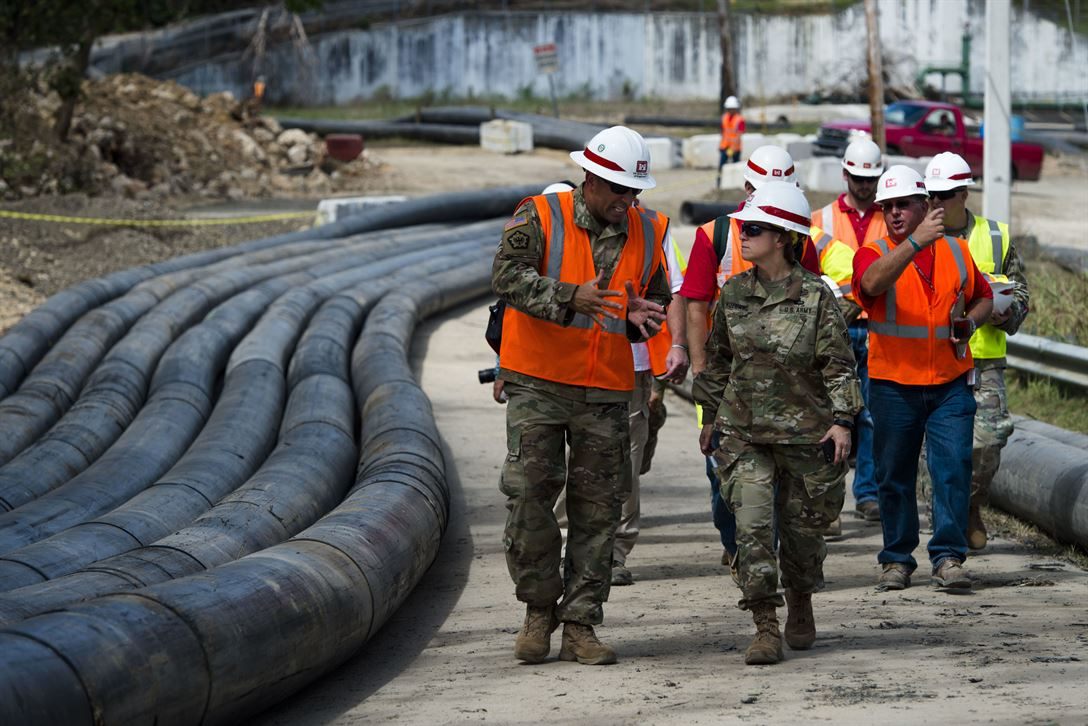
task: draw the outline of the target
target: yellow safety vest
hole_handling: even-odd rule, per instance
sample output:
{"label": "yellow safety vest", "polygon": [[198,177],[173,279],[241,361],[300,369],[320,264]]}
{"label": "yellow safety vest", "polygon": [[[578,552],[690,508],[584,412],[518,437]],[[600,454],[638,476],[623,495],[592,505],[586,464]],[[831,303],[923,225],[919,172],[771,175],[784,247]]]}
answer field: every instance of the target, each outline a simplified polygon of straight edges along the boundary
{"label": "yellow safety vest", "polygon": [[848,245],[817,226],[813,225],[810,230],[810,236],[814,243],[818,254],[821,273],[835,282],[842,296],[852,301],[854,297],[852,289],[853,261],[855,250]]}
{"label": "yellow safety vest", "polygon": [[[1000,281],[1007,281],[1007,277],[1001,274],[1010,245],[1008,225],[976,215],[974,219],[974,226],[968,242],[968,247],[978,269],[989,279]],[[1006,356],[1006,333],[992,325],[987,323],[980,327],[971,338],[970,345],[972,356],[977,359],[998,359]]]}

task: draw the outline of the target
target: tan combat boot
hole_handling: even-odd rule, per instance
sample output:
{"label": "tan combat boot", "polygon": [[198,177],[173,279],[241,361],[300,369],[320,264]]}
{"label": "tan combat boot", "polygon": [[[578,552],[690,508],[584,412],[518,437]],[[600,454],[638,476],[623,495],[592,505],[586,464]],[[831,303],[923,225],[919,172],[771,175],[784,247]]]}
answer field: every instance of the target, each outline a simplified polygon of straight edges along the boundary
{"label": "tan combat boot", "polygon": [[534,664],[542,662],[550,652],[550,636],[558,624],[554,614],[554,606],[538,607],[529,605],[527,609],[525,620],[522,628],[517,635],[514,652],[516,658],[527,663]]}
{"label": "tan combat boot", "polygon": [[982,549],[986,546],[988,539],[986,528],[981,515],[980,505],[976,503],[971,503],[969,511],[969,519],[967,531],[967,536],[969,549],[978,550]]}
{"label": "tan combat boot", "polygon": [[757,634],[747,649],[745,655],[745,664],[750,665],[773,664],[780,662],[783,658],[782,641],[775,607],[772,603],[763,602],[752,606],[753,619],[757,629]]}
{"label": "tan combat boot", "polygon": [[784,633],[785,642],[794,650],[806,650],[812,647],[816,638],[816,632],[811,601],[811,593],[800,593],[786,588],[785,595],[788,612]]}
{"label": "tan combat boot", "polygon": [[592,626],[571,622],[565,622],[563,632],[561,650],[559,656],[560,660],[577,662],[588,665],[604,665],[616,663],[617,659],[615,651],[610,647],[602,643],[597,637]]}

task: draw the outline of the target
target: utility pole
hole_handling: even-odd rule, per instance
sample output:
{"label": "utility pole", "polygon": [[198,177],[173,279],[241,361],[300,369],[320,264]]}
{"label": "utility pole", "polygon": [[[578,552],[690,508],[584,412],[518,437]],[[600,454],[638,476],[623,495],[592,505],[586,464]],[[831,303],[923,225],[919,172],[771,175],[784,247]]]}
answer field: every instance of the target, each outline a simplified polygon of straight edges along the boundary
{"label": "utility pole", "polygon": [[984,101],[983,214],[991,219],[1010,221],[1011,168],[1010,67],[1009,63],[1010,45],[1010,0],[989,0],[986,4],[986,57]]}
{"label": "utility pole", "polygon": [[884,93],[882,73],[882,63],[880,49],[879,24],[876,0],[865,0],[865,6],[867,33],[869,90],[869,103],[870,107],[872,136],[875,143],[885,152],[886,148],[884,125]]}
{"label": "utility pole", "polygon": [[718,15],[720,36],[721,62],[720,95],[718,108],[720,113],[726,98],[731,95],[737,95],[733,59],[734,55],[732,40],[733,36],[730,7],[730,0],[717,0]]}

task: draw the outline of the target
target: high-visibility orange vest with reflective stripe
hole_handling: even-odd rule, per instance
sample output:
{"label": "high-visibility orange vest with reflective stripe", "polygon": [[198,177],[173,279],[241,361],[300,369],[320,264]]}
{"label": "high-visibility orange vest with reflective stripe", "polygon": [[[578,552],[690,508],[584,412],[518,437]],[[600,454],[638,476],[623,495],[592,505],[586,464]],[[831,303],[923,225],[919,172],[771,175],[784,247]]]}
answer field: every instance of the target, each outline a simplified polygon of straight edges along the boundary
{"label": "high-visibility orange vest with reflective stripe", "polygon": [[[892,381],[906,385],[935,385],[950,382],[974,367],[969,351],[964,359],[957,359],[951,339],[951,310],[961,289],[968,301],[974,296],[974,277],[969,249],[964,240],[946,236],[934,243],[933,296],[928,295],[921,277],[913,264],[908,265],[894,285],[878,298],[869,310],[869,374],[871,378]],[[888,237],[866,245],[881,256],[888,254],[896,245]]]}
{"label": "high-visibility orange vest with reflective stripe", "polygon": [[[667,323],[662,323],[661,330],[653,337],[647,340],[652,372],[656,376],[662,376],[667,371],[666,360],[672,345],[672,338]],[[679,265],[681,277],[686,273],[687,264],[683,254],[675,240],[670,240],[676,258]],[[666,267],[668,259],[665,255]]]}
{"label": "high-visibility orange vest with reflective stripe", "polygon": [[826,231],[834,238],[843,242],[855,250],[865,245],[883,238],[889,234],[882,214],[876,212],[870,220],[864,239],[858,240],[852,223],[847,214],[841,210],[837,199],[812,214],[812,225]]}
{"label": "high-visibility orange vest with reflective stripe", "polygon": [[[576,386],[626,391],[634,387],[634,364],[623,311],[618,319],[602,317],[600,325],[587,315],[577,313],[567,327],[526,314],[508,305],[504,317],[500,358],[502,368],[545,380]],[[578,286],[596,276],[589,234],[573,222],[573,191],[531,197],[542,224],[545,246],[540,275]],[[664,264],[662,244],[668,224],[667,217],[651,210],[633,206],[627,210],[628,236],[607,288],[620,293],[619,297],[608,298],[626,308],[625,283],[630,280],[640,295],[644,294],[653,274]]]}
{"label": "high-visibility orange vest with reflective stripe", "polygon": [[743,117],[739,114],[726,112],[721,116],[721,138],[719,149],[734,152],[741,150],[741,136],[740,127],[743,121]]}

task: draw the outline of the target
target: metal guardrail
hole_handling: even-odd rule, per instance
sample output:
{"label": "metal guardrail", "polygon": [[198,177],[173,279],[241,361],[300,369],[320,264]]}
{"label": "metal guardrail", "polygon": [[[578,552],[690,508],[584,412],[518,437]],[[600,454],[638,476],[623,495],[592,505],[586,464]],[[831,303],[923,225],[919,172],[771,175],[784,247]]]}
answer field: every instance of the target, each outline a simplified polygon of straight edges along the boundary
{"label": "metal guardrail", "polygon": [[1088,348],[1064,343],[1022,333],[1007,337],[1007,360],[1010,367],[1035,375],[1049,378],[1088,391]]}

